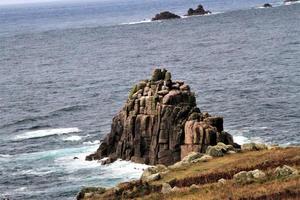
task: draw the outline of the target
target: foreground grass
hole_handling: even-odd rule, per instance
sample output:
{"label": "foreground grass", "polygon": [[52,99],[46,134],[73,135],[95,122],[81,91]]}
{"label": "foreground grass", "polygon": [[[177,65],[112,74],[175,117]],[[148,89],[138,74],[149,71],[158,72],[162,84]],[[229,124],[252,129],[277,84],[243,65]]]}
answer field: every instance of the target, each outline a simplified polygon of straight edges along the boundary
{"label": "foreground grass", "polygon": [[[290,147],[288,148],[277,148],[270,150],[245,152],[228,155],[205,162],[196,163],[177,169],[170,169],[169,173],[164,174],[160,180],[148,183],[144,183],[141,181],[137,181],[129,183],[125,183],[118,186],[117,193],[115,189],[109,189],[104,192],[91,192],[81,198],[86,200],[107,199],[170,199],[174,200],[185,199],[191,200],[212,199],[237,199],[242,200],[251,199],[255,200],[264,199],[300,199],[300,176],[284,178],[278,178],[274,176],[274,169],[279,166],[288,165],[298,169],[300,168],[300,147]],[[241,171],[248,171],[258,169],[263,171],[268,175],[266,180],[249,184],[238,184],[231,180],[233,175]],[[180,188],[167,194],[160,193],[162,183],[169,183],[173,187]],[[222,178],[227,180],[223,185],[217,182]],[[194,184],[198,187],[188,187]]]}
{"label": "foreground grass", "polygon": [[259,183],[255,183],[244,185],[235,184],[233,181],[228,181],[224,184],[215,183],[207,184],[203,185],[198,188],[190,188],[186,187],[178,189],[178,191],[168,194],[164,195],[160,193],[152,194],[147,196],[139,199],[158,200],[156,199],[167,200],[183,200],[181,199],[190,200],[219,200],[223,199],[240,200],[246,200],[274,199],[278,200],[285,199],[300,199],[300,177],[293,177],[288,179],[280,180],[275,180],[267,181]]}

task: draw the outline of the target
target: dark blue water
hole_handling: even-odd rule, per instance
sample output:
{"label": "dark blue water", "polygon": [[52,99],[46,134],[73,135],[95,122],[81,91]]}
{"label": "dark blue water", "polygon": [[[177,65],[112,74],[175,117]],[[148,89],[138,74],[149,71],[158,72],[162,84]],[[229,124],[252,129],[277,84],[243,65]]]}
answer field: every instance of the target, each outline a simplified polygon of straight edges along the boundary
{"label": "dark blue water", "polygon": [[[225,120],[225,128],[234,135],[237,142],[257,141],[282,144],[300,144],[300,23],[300,4],[296,4],[268,9],[258,9],[252,8],[265,2],[226,1],[222,6],[221,1],[207,1],[207,7],[214,12],[225,12],[218,14],[160,22],[120,25],[122,23],[140,21],[149,18],[159,10],[171,9],[182,15],[187,7],[195,7],[198,3],[177,1],[165,3],[128,1],[111,3],[73,4],[69,5],[63,4],[12,8],[10,7],[0,8],[0,197],[8,196],[13,199],[72,199],[83,185],[113,186],[118,182],[138,177],[145,166],[119,161],[109,166],[101,166],[96,162],[85,162],[84,156],[98,147],[100,139],[109,131],[112,118],[122,106],[133,83],[149,76],[154,67],[165,67],[173,73],[173,78],[183,80],[189,84],[197,96],[197,102],[201,110],[223,116]],[[106,9],[109,14],[98,11]],[[119,10],[110,5],[119,5]],[[78,156],[79,160],[74,160],[73,156]],[[141,8],[137,13],[135,7]]]}

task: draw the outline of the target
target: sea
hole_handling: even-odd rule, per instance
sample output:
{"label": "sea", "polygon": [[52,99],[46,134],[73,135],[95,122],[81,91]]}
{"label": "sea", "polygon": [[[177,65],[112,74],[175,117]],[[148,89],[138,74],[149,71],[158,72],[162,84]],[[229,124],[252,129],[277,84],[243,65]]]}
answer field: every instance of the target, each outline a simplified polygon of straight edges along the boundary
{"label": "sea", "polygon": [[[286,4],[277,0],[271,0],[272,8],[261,8],[266,0],[163,0],[96,0],[89,1],[44,3],[0,6],[0,199],[23,200],[74,199],[79,190],[85,186],[113,187],[120,182],[139,178],[144,169],[149,166],[119,160],[110,165],[102,166],[96,161],[85,161],[85,156],[95,151],[104,137],[109,132],[113,116],[121,109],[127,98],[129,89],[138,81],[149,78],[153,69],[158,67],[170,70],[174,80],[184,80],[196,94],[198,105],[201,111],[224,117],[224,129],[232,134],[237,143],[261,142],[285,146],[300,144],[300,3]],[[183,16],[189,7],[196,8],[200,3],[213,14],[172,20],[151,22],[150,20],[156,13],[167,10]]]}

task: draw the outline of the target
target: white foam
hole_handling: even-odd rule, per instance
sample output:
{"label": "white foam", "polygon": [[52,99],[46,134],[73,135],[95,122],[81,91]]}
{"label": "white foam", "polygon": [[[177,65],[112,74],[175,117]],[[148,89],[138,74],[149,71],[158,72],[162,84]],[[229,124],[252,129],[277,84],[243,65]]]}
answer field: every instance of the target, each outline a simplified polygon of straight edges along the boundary
{"label": "white foam", "polygon": [[28,189],[26,188],[28,187],[21,187],[14,190],[16,192],[22,192]]}
{"label": "white foam", "polygon": [[55,172],[54,171],[47,169],[49,168],[42,169],[44,168],[36,168],[38,169],[24,170],[23,170],[14,174],[14,175],[18,174],[25,175],[32,175],[41,176]]}
{"label": "white foam", "polygon": [[123,23],[120,25],[131,25],[136,24],[147,23],[152,22],[149,18],[148,20],[144,20],[135,22]]}
{"label": "white foam", "polygon": [[290,5],[300,3],[300,1],[287,1],[289,2],[284,2],[284,5]]}
{"label": "white foam", "polygon": [[63,138],[63,141],[78,141],[82,139],[82,137],[77,135],[73,135],[68,137]]}
{"label": "white foam", "polygon": [[12,157],[12,155],[6,154],[0,154],[0,158],[8,158]]}
{"label": "white foam", "polygon": [[[9,162],[9,161],[12,156],[13,155],[5,154],[0,154],[0,161],[5,162]],[[0,167],[1,169],[1,165]]]}
{"label": "white foam", "polygon": [[[86,147],[79,148],[82,150],[78,151],[74,151],[71,153],[61,157],[56,158],[54,162],[59,166],[63,168],[65,169],[63,170],[70,172],[74,172],[78,170],[80,170],[84,168],[92,168],[99,167],[101,164],[97,161],[86,161],[85,158],[88,155],[94,152],[95,152],[98,147],[98,145],[95,145]],[[74,159],[74,157],[77,157],[77,159]]]}
{"label": "white foam", "polygon": [[22,134],[16,136],[15,139],[19,140],[22,139],[26,139],[37,138],[54,135],[58,135],[70,133],[76,133],[82,131],[78,128],[77,127],[73,128],[64,128],[48,129],[32,131],[26,132]]}
{"label": "white foam", "polygon": [[47,160],[51,162],[57,159],[68,157],[72,158],[73,161],[73,157],[77,156],[81,154],[87,155],[91,153],[96,151],[98,147],[98,145],[92,145],[88,146],[79,147],[71,148],[59,149],[43,151],[40,152],[26,153],[14,155],[14,159],[19,162],[31,162],[43,160]]}
{"label": "white foam", "polygon": [[255,143],[265,143],[263,139],[259,137],[255,137],[251,136],[250,130],[267,130],[270,128],[266,127],[244,127],[244,128],[237,130],[236,129],[226,130],[226,132],[230,133],[233,137],[234,142],[239,144],[242,145],[242,144],[254,142]]}
{"label": "white foam", "polygon": [[103,178],[121,178],[125,180],[128,180],[140,178],[140,177],[145,169],[149,167],[149,165],[134,163],[130,161],[127,161],[121,160],[120,159],[109,165],[105,165],[101,166],[101,171],[106,171],[109,173],[104,173],[103,176]]}
{"label": "white foam", "polygon": [[225,12],[211,12],[213,13],[209,13],[201,15],[193,15],[189,16],[185,15],[181,16],[180,17],[184,19],[184,18],[199,17],[208,16],[212,15],[221,14]]}
{"label": "white foam", "polygon": [[241,145],[247,143],[249,143],[250,142],[249,138],[243,137],[245,136],[238,135],[237,136],[233,136],[234,142]]}
{"label": "white foam", "polygon": [[83,144],[87,145],[91,145],[100,144],[100,140],[97,140],[93,141],[83,142]]}

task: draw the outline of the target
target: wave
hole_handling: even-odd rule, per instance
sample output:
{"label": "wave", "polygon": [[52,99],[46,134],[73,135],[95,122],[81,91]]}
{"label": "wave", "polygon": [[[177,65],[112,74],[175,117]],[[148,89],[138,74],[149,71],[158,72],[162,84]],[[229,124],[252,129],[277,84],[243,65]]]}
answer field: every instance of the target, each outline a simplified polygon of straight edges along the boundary
{"label": "wave", "polygon": [[22,192],[28,189],[26,188],[28,187],[21,187],[16,189],[15,188],[14,192]]}
{"label": "wave", "polygon": [[82,110],[88,106],[86,105],[76,105],[72,106],[69,106],[61,108],[58,109],[51,112],[50,113],[50,114],[55,115],[62,112],[69,112],[78,111]]}
{"label": "wave", "polygon": [[150,20],[152,19],[148,19],[146,20],[145,20],[134,22],[123,23],[120,25],[131,25],[136,24],[147,23],[154,22]]}
{"label": "wave", "polygon": [[148,166],[150,165],[136,163],[129,161],[122,160],[118,159],[118,160],[112,163],[113,164],[105,165],[101,166],[101,174],[103,179],[109,179],[120,178],[124,180],[122,181],[126,181],[135,179],[140,178],[144,170],[151,166]]}
{"label": "wave", "polygon": [[45,169],[40,169],[36,168],[38,169],[23,170],[19,172],[13,174],[16,175],[32,175],[39,176],[43,176],[47,174],[52,174],[50,173],[56,172],[48,169],[49,168]]}
{"label": "wave", "polygon": [[77,135],[71,135],[71,136],[63,138],[62,140],[65,141],[78,141],[82,139],[82,137]]}
{"label": "wave", "polygon": [[300,1],[287,1],[289,2],[284,2],[284,5],[289,5],[296,4],[300,3]]}
{"label": "wave", "polygon": [[93,141],[83,142],[83,144],[88,145],[93,145],[100,144],[100,140],[97,140]]}
{"label": "wave", "polygon": [[0,154],[0,158],[8,158],[13,157],[11,155],[7,154]]}
{"label": "wave", "polygon": [[22,139],[26,139],[39,138],[47,136],[55,135],[59,135],[63,134],[72,133],[80,132],[81,130],[79,128],[75,127],[76,128],[61,128],[51,129],[39,130],[26,132],[22,134],[16,136],[15,139],[19,140]]}
{"label": "wave", "polygon": [[28,153],[17,154],[13,156],[14,160],[18,161],[19,162],[31,162],[39,160],[39,161],[44,160],[53,160],[63,158],[69,158],[69,160],[74,160],[72,159],[76,156],[77,157],[82,156],[82,159],[84,159],[86,155],[90,153],[95,152],[98,147],[98,145],[93,145],[88,146],[70,148],[58,149],[43,151],[38,152]]}
{"label": "wave", "polygon": [[247,143],[251,142],[250,141],[250,139],[246,137],[239,135],[235,136],[233,136],[234,142],[241,145]]}
{"label": "wave", "polygon": [[247,127],[245,128],[237,130],[235,129],[225,130],[233,136],[234,142],[239,144],[242,145],[242,144],[254,142],[255,143],[265,143],[265,141],[260,137],[254,137],[250,135],[251,131],[256,130],[267,130],[270,128],[266,127]]}
{"label": "wave", "polygon": [[[9,127],[17,125],[31,124],[38,121],[47,120],[61,115],[61,113],[69,112],[73,112],[82,110],[88,106],[86,105],[77,105],[73,106],[69,106],[57,109],[57,110],[52,111],[45,115],[29,116],[22,119],[17,120],[10,123],[5,124],[1,126],[0,125],[0,129]],[[40,127],[38,126],[33,126],[32,129],[36,129]],[[16,129],[19,130],[23,130],[21,129]],[[47,126],[46,124],[45,126]]]}

